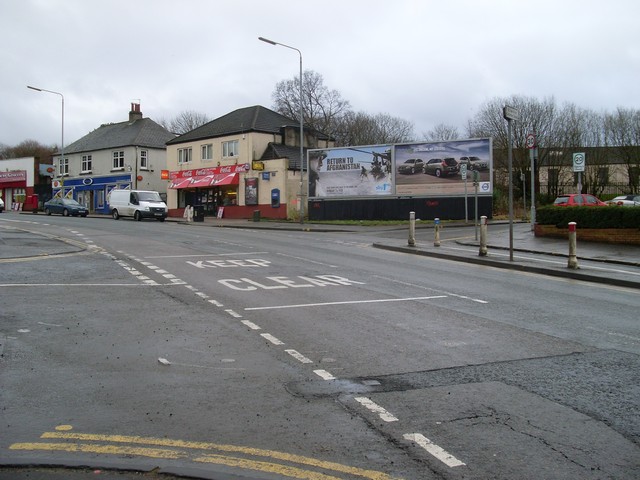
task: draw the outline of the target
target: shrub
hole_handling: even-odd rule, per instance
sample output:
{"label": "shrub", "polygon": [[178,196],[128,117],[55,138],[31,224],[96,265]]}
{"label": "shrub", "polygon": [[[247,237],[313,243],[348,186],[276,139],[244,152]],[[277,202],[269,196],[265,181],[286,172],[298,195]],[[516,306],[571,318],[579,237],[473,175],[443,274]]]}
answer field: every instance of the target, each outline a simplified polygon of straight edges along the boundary
{"label": "shrub", "polygon": [[580,228],[591,228],[595,229],[614,228],[621,228],[640,229],[640,208],[632,207],[615,206],[601,207],[560,207],[550,206],[539,208],[536,212],[536,223],[543,225],[555,225],[560,228],[566,228],[569,222],[576,222]]}

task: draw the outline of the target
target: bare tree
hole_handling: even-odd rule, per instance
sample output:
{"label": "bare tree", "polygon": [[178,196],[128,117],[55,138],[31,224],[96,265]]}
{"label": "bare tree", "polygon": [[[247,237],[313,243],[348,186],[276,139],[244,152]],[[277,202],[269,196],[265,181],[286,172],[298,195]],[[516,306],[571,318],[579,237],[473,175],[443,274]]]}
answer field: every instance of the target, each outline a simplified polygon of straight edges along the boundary
{"label": "bare tree", "polygon": [[632,192],[636,193],[640,191],[640,110],[627,109],[620,107],[614,113],[605,115],[605,137],[607,145],[614,148],[616,154],[624,163],[627,169],[629,181],[629,186]]}
{"label": "bare tree", "polygon": [[427,141],[446,141],[459,139],[460,135],[457,128],[455,126],[447,125],[443,123],[440,123],[430,130],[422,134]]}
{"label": "bare tree", "polygon": [[209,117],[205,114],[193,111],[184,111],[169,120],[162,118],[157,121],[157,123],[173,133],[180,134],[180,135],[188,132],[210,121]]}
{"label": "bare tree", "polygon": [[[331,90],[324,85],[323,77],[318,73],[307,69],[303,74],[302,96],[303,106],[303,121],[306,126],[320,132],[331,135],[337,128],[337,124],[345,114],[350,111],[349,102],[343,99],[337,90]],[[274,103],[274,110],[292,119],[299,119],[300,113],[300,90],[299,77],[293,79],[280,81],[276,86],[272,96]]]}
{"label": "bare tree", "polygon": [[344,116],[335,133],[336,143],[341,146],[358,145],[390,144],[408,142],[413,140],[413,123],[387,114],[370,115],[364,112],[353,113],[352,112]]}
{"label": "bare tree", "polygon": [[13,147],[3,145],[0,149],[0,158],[3,159],[27,157],[34,157],[39,158],[41,162],[48,162],[53,155],[58,149],[57,145],[50,146],[46,146],[34,140],[28,139]]}

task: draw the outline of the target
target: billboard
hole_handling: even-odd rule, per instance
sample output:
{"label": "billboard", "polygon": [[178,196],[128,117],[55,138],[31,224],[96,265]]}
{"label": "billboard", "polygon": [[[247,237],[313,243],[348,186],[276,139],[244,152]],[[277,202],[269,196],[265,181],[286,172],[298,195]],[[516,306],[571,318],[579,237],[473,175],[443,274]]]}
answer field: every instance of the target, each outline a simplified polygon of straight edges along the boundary
{"label": "billboard", "polygon": [[393,195],[393,181],[394,173],[392,162],[390,145],[334,148],[309,151],[309,197],[322,198],[359,196],[386,196]]}
{"label": "billboard", "polygon": [[321,199],[358,197],[449,196],[464,195],[466,183],[472,185],[475,177],[478,182],[478,194],[492,194],[492,147],[490,138],[388,145],[350,147],[310,150],[308,154],[309,168],[309,198]]}

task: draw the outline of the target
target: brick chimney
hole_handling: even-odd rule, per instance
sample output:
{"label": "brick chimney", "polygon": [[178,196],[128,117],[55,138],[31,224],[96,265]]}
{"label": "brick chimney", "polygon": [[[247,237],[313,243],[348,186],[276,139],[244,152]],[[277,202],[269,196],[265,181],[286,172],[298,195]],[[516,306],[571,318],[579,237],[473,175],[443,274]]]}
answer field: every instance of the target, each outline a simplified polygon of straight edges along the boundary
{"label": "brick chimney", "polygon": [[140,110],[140,104],[138,103],[131,103],[131,110],[129,113],[129,121],[132,122],[143,118],[143,115]]}

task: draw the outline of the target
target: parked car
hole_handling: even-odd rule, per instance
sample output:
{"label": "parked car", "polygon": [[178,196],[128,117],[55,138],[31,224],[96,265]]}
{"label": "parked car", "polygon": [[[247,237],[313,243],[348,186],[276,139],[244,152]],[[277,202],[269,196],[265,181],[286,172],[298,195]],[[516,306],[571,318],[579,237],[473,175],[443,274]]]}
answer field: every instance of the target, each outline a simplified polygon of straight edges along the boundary
{"label": "parked car", "polygon": [[3,212],[5,207],[4,202],[1,197],[0,199],[0,213],[2,213]]}
{"label": "parked car", "polygon": [[424,174],[431,174],[437,177],[445,176],[454,175],[458,173],[460,169],[458,162],[453,158],[446,158],[442,159],[438,158],[434,158],[429,160],[424,167]]}
{"label": "parked car", "polygon": [[554,202],[554,206],[563,206],[561,207],[570,206],[607,206],[607,204],[603,202],[596,197],[592,195],[588,194],[565,194],[557,197]]}
{"label": "parked car", "polygon": [[608,205],[621,206],[640,206],[640,195],[621,195],[623,196],[618,196],[606,202]]}
{"label": "parked car", "polygon": [[414,159],[409,159],[405,161],[405,162],[398,166],[398,173],[407,174],[414,174],[418,172],[422,172],[424,168],[424,160],[416,158]]}
{"label": "parked car", "polygon": [[483,160],[476,156],[464,156],[460,157],[459,164],[466,164],[468,170],[485,170],[489,168],[488,161]]}
{"label": "parked car", "polygon": [[54,198],[44,203],[44,211],[48,216],[54,213],[66,216],[70,216],[68,215],[86,217],[89,212],[87,208],[80,204],[76,200],[70,199],[66,199]]}

